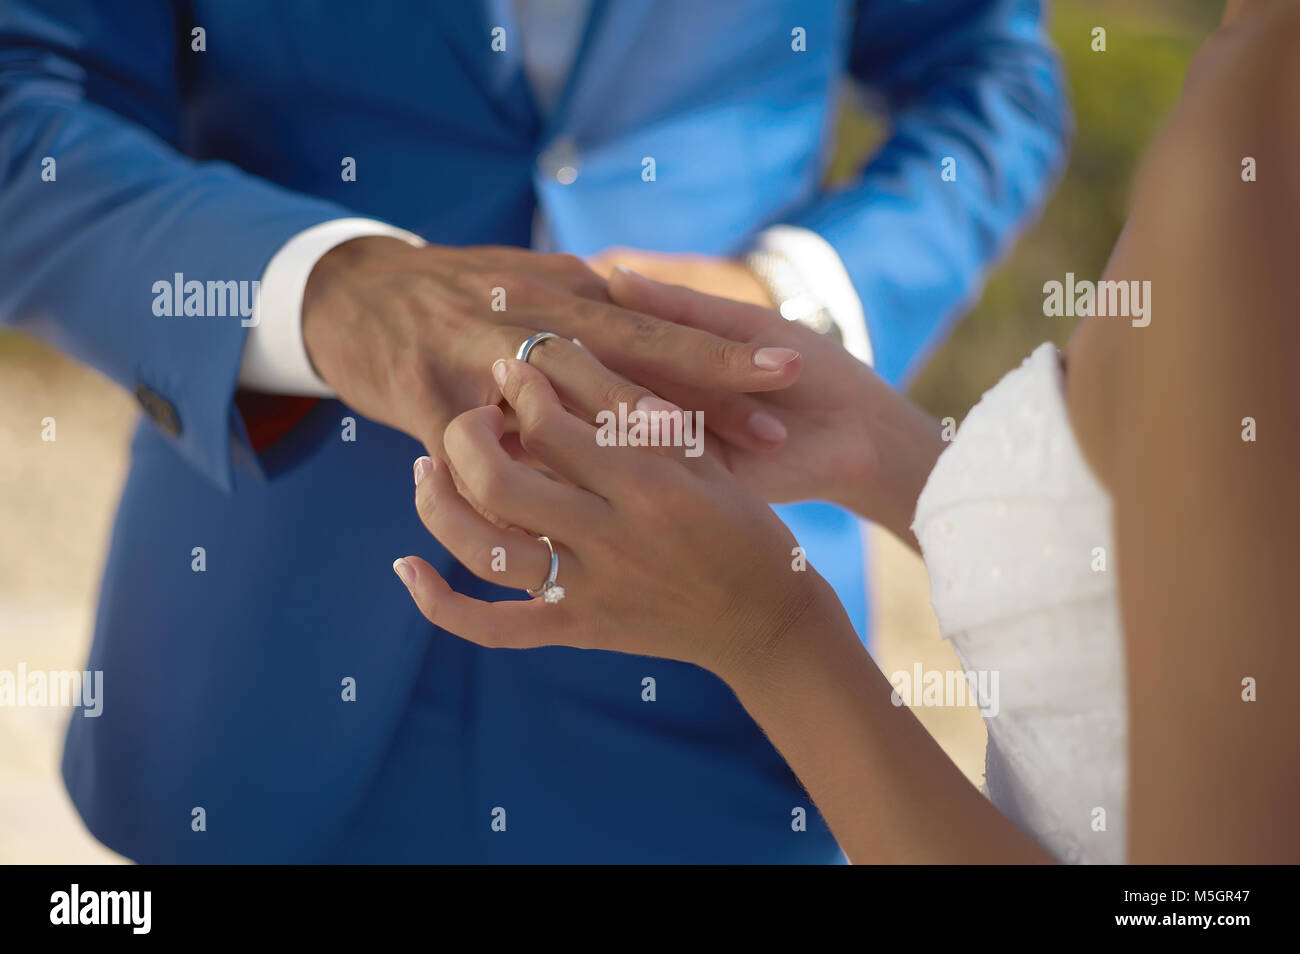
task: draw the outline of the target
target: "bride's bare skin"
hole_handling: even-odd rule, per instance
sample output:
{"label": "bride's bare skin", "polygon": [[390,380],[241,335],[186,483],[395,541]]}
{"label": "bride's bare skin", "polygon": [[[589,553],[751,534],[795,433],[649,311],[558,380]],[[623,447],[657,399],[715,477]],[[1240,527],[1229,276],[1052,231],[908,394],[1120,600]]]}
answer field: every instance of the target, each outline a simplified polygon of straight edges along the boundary
{"label": "bride's bare skin", "polygon": [[[1286,683],[1300,667],[1292,592],[1300,513],[1293,496],[1300,466],[1300,385],[1288,366],[1300,345],[1286,291],[1300,253],[1300,181],[1287,159],[1299,153],[1300,3],[1231,3],[1240,24],[1216,34],[1195,63],[1181,104],[1144,163],[1132,215],[1104,278],[1152,282],[1154,308],[1147,328],[1120,318],[1086,318],[1068,348],[1067,397],[1072,424],[1087,458],[1113,498],[1119,586],[1127,654],[1130,727],[1130,862],[1295,862],[1300,856],[1295,806],[1300,796],[1300,696]],[[933,422],[851,359],[765,310],[621,276],[610,281],[617,302],[742,340],[799,349],[806,370],[791,388],[763,396],[791,432],[785,447],[768,453],[682,461],[642,449],[597,447],[591,425],[566,412],[541,372],[513,360],[499,366],[502,393],[518,415],[524,447],[570,483],[548,482],[501,451],[503,414],[492,406],[457,417],[444,440],[455,474],[426,460],[417,471],[417,506],[427,526],[468,568],[499,583],[533,587],[545,574],[547,552],[522,526],[556,539],[566,600],[486,604],[455,593],[418,557],[398,561],[421,612],[449,631],[489,646],[573,645],[661,656],[704,665],[725,679],[802,780],[850,859],[878,862],[1037,862],[1051,859],[974,790],[908,710],[891,704],[891,687],[865,652],[829,587],[814,573],[790,572],[790,533],[741,482],[775,500],[817,495],[849,507],[906,538],[916,498],[942,445]],[[511,555],[506,576],[490,569],[494,545]],[[1257,159],[1259,182],[1241,181],[1244,156]],[[1242,679],[1258,681],[1258,702],[1242,702]],[[1257,420],[1258,442],[1241,440],[1245,417]]]}
{"label": "bride's bare skin", "polygon": [[[1300,538],[1300,510],[1294,498],[1300,474],[1300,387],[1295,369],[1300,343],[1291,288],[1300,258],[1300,181],[1293,162],[1300,149],[1300,4],[1235,4],[1236,25],[1219,33],[1199,54],[1179,107],[1144,163],[1127,228],[1107,268],[1109,278],[1151,280],[1155,310],[1149,327],[1135,328],[1122,319],[1086,319],[1070,343],[1067,395],[1073,426],[1088,459],[1113,499],[1129,692],[1129,858],[1135,862],[1297,862],[1300,840],[1294,808],[1300,788],[1300,699],[1288,682],[1300,661],[1295,614],[1295,541]],[[1254,157],[1260,181],[1242,182],[1244,158]],[[1242,701],[1245,679],[1258,681],[1258,702]],[[1241,438],[1248,416],[1260,430],[1254,443]]]}

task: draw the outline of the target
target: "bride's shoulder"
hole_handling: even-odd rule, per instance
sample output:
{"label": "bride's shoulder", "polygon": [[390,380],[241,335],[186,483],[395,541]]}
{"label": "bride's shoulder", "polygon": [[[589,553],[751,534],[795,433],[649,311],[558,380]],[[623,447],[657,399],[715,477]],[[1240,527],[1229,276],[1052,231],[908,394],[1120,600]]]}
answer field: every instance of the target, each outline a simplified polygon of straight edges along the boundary
{"label": "bride's shoulder", "polygon": [[1139,453],[1144,457],[1174,450],[1194,457],[1216,446],[1228,423],[1248,428],[1251,407],[1293,407],[1300,398],[1290,367],[1300,349],[1300,324],[1295,323],[1288,289],[1300,257],[1300,229],[1294,210],[1300,201],[1300,177],[1291,158],[1300,147],[1300,61],[1292,52],[1300,37],[1300,4],[1218,33],[1207,43],[1199,73],[1190,78],[1178,107],[1145,158],[1135,184],[1131,215],[1102,280],[1144,289],[1144,313],[1139,321],[1120,315],[1083,318],[1069,344],[1066,392],[1072,428],[1090,466],[1112,492],[1119,469]]}

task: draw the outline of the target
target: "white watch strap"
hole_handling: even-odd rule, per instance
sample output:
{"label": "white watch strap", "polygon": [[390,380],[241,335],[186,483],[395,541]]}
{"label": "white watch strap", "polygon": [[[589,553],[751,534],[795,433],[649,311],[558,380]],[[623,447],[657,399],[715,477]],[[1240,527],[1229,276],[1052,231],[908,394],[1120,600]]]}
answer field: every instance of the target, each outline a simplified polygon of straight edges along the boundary
{"label": "white watch strap", "polygon": [[765,230],[758,235],[755,250],[778,253],[789,260],[801,277],[804,287],[820,301],[840,328],[845,348],[862,362],[871,366],[873,354],[862,304],[837,252],[829,242],[812,230],[788,225],[778,225]]}

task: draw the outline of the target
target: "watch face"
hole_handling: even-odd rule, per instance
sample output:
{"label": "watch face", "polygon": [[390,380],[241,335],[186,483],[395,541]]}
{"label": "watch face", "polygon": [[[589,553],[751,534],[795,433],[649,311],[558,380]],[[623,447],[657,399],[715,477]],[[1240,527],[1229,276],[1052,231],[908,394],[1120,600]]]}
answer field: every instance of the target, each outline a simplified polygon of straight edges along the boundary
{"label": "watch face", "polygon": [[811,322],[819,312],[824,310],[820,302],[808,295],[798,295],[783,300],[779,307],[780,314],[788,320],[802,323],[811,326]]}
{"label": "watch face", "polygon": [[842,332],[838,325],[820,300],[808,294],[803,294],[784,300],[779,307],[780,314],[788,320],[797,322],[820,334],[833,336],[836,340],[842,343]]}
{"label": "watch face", "polygon": [[831,336],[842,343],[842,333],[837,323],[833,320],[825,309],[821,309],[817,313],[800,322],[820,334]]}

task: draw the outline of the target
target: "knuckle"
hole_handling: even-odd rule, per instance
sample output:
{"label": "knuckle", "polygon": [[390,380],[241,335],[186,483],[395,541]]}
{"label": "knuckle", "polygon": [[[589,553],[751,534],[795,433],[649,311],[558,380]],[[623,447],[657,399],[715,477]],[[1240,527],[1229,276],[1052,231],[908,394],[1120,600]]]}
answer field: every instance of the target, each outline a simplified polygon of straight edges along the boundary
{"label": "knuckle", "polygon": [[424,485],[417,492],[417,509],[422,521],[431,532],[443,525],[446,512],[446,504],[439,494],[435,493]]}
{"label": "knuckle", "polygon": [[731,368],[735,361],[736,350],[734,344],[719,338],[709,336],[700,343],[699,350],[708,367],[715,370],[727,370]]}
{"label": "knuckle", "polygon": [[[541,397],[539,379],[540,369],[532,368],[531,363],[527,372],[520,368],[520,373],[511,375],[506,385],[511,401],[522,422],[535,414]],[[540,347],[536,353],[540,354]]]}
{"label": "knuckle", "polygon": [[469,425],[469,412],[464,412],[453,418],[446,426],[443,437],[444,446],[450,453],[453,448],[461,447],[465,442]]}
{"label": "knuckle", "polygon": [[657,344],[664,339],[668,326],[659,319],[649,315],[638,313],[627,313],[625,327],[630,337],[640,344],[648,346]]}
{"label": "knuckle", "polygon": [[598,403],[601,408],[616,409],[622,404],[626,404],[631,408],[635,406],[635,398],[631,397],[629,388],[621,382],[608,381],[602,386],[598,399]]}
{"label": "knuckle", "polygon": [[638,402],[648,393],[645,389],[625,382],[620,382],[610,386],[607,393],[607,402],[605,406],[611,409],[616,409],[621,405],[626,407],[629,414],[636,411]]}

